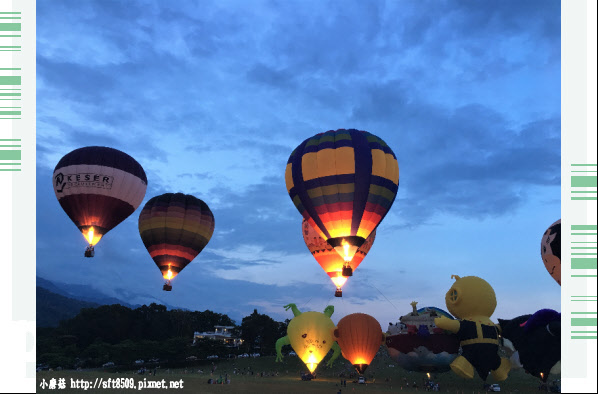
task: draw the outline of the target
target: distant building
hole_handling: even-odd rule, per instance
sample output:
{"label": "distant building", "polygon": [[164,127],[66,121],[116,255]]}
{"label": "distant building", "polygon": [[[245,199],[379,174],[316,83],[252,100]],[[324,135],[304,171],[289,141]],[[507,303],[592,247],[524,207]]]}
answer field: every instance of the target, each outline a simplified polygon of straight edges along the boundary
{"label": "distant building", "polygon": [[228,347],[239,347],[243,342],[242,338],[237,338],[232,335],[232,331],[234,328],[234,326],[214,326],[214,332],[194,332],[193,344],[195,344],[198,339],[208,338],[209,339],[221,341]]}

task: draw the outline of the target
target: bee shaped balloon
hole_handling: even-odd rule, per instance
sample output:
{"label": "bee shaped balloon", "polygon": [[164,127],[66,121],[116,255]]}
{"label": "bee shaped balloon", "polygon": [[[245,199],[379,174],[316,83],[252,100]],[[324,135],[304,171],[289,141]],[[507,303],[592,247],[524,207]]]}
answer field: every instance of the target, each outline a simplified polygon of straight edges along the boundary
{"label": "bee shaped balloon", "polygon": [[555,222],[544,232],[541,243],[541,257],[548,272],[557,283],[561,285],[561,219]]}
{"label": "bee shaped balloon", "polygon": [[479,377],[485,381],[490,373],[495,381],[502,381],[506,379],[511,368],[509,360],[499,356],[499,329],[490,319],[497,306],[496,295],[490,284],[483,279],[475,276],[460,277],[456,275],[450,276],[456,280],[445,296],[446,305],[450,313],[460,320],[453,320],[443,316],[434,319],[435,326],[456,334],[459,339],[462,352],[449,366],[457,375],[472,380],[476,371]]}

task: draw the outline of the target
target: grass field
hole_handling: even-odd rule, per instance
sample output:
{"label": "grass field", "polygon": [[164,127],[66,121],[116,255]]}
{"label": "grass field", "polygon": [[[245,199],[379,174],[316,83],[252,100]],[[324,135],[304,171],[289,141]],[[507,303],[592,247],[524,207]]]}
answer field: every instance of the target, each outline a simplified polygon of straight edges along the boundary
{"label": "grass field", "polygon": [[[263,357],[254,359],[221,360],[214,363],[216,368],[212,376],[210,372],[212,367],[211,362],[198,362],[181,369],[158,368],[155,376],[147,374],[139,375],[134,370],[58,371],[45,371],[37,373],[37,392],[51,391],[44,383],[49,384],[52,378],[56,382],[64,378],[65,389],[57,388],[58,392],[113,393],[129,393],[134,391],[157,392],[165,390],[178,393],[254,393],[258,394],[275,393],[316,393],[337,394],[340,388],[343,394],[360,393],[423,392],[422,383],[428,377],[422,373],[408,372],[396,366],[386,357],[377,357],[366,372],[367,384],[356,384],[347,376],[347,387],[341,387],[339,373],[349,373],[352,367],[345,360],[337,361],[332,368],[326,368],[324,363],[317,368],[317,379],[310,381],[300,381],[300,372],[307,370],[297,357],[285,357],[284,363],[274,363],[274,357]],[[462,379],[450,372],[432,375],[432,379],[440,384],[440,392],[464,393],[482,393],[482,381],[478,378],[471,380]],[[526,374],[521,370],[514,370],[505,382],[500,383],[502,393],[538,393],[539,380]],[[232,383],[220,385],[206,383],[211,376],[216,379],[227,375]],[[165,388],[150,387],[157,382],[169,386]],[[85,389],[82,382],[88,382],[89,387],[97,387]],[[413,389],[413,381],[419,385],[417,390]],[[410,383],[410,388],[405,386],[405,378]],[[487,383],[495,383],[490,378]],[[122,388],[125,384],[128,388]]]}

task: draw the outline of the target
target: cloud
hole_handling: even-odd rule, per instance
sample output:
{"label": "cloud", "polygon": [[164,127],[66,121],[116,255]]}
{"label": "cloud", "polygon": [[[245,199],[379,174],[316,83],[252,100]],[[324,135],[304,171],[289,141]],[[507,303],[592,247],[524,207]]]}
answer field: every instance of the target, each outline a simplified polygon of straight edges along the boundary
{"label": "cloud", "polygon": [[307,249],[303,253],[291,254],[281,251],[264,251],[264,246],[250,245],[240,245],[227,250],[210,250],[211,253],[216,255],[224,261],[226,265],[216,262],[210,263],[210,272],[217,277],[229,280],[243,280],[259,284],[281,286],[298,285],[318,283],[324,285],[329,283],[329,279],[317,264]]}
{"label": "cloud", "polygon": [[[415,99],[408,101],[400,86],[393,82],[384,85],[376,84],[364,92],[365,97],[353,113],[356,120],[366,120],[381,126],[386,142],[393,148],[398,159],[400,171],[400,184],[395,211],[412,225],[422,224],[437,213],[443,212],[466,217],[502,215],[519,207],[526,198],[526,190],[533,186],[559,187],[560,183],[560,117],[539,119],[523,125],[514,125],[501,113],[481,105],[469,105],[452,109],[433,105]],[[393,133],[387,124],[397,123],[397,131]]]}
{"label": "cloud", "polygon": [[[464,240],[502,228],[536,228],[524,226],[556,209],[560,194],[560,7],[559,1],[443,2],[307,2],[235,1],[229,2],[101,1],[56,1],[37,4],[37,250],[39,274],[76,283],[91,283],[109,292],[159,300],[192,309],[211,309],[243,317],[255,308],[274,313],[282,320],[288,316],[281,307],[290,301],[320,311],[331,301],[337,307],[336,318],[356,305],[382,320],[397,319],[417,294],[420,303],[442,304],[443,292],[435,288],[453,266],[485,276],[493,266],[503,266],[504,247],[496,252],[494,243],[472,245]],[[380,227],[376,246],[348,284],[343,299],[332,299],[332,284],[308,253],[300,234],[301,217],[285,192],[284,169],[291,151],[310,135],[340,128],[360,128],[382,137],[398,156],[401,178],[396,202]],[[171,295],[161,291],[162,278],[137,234],[138,210],[103,239],[93,260],[81,257],[85,243],[58,204],[50,186],[50,174],[60,158],[73,149],[90,145],[112,146],[133,156],[145,169],[149,183],[145,200],[167,192],[184,192],[201,198],[211,207],[216,219],[216,230],[206,249],[180,276]],[[500,236],[512,251],[537,242],[515,231],[502,231]],[[469,261],[487,261],[484,269],[453,257]],[[515,295],[505,304],[518,312]]]}

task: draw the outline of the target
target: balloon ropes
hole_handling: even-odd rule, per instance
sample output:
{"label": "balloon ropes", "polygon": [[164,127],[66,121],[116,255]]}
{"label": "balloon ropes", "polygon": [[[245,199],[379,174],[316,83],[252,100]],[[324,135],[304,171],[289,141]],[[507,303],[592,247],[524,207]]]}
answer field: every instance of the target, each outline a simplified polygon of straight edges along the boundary
{"label": "balloon ropes", "polygon": [[285,179],[288,193],[296,207],[305,219],[330,246],[334,248],[344,261],[344,277],[352,274],[350,263],[357,251],[384,218],[395,200],[399,182],[399,168],[395,154],[382,139],[365,131],[341,129],[318,134],[305,140],[291,153],[286,166]]}
{"label": "balloon ropes", "polygon": [[167,193],[162,195],[154,197],[147,202],[140,214],[138,224],[140,236],[150,255],[166,280],[163,290],[168,291],[172,290],[171,281],[182,270],[201,252],[208,243],[213,233],[215,224],[214,217],[207,204],[194,196],[180,193]]}
{"label": "balloon ropes", "polygon": [[85,252],[85,257],[94,257],[94,247],[104,235],[132,214],[141,203],[145,195],[147,184],[146,174],[140,164],[128,154],[109,147],[91,146],[77,149],[63,156],[54,169],[53,178],[53,185],[55,194],[62,208],[81,232],[89,244]]}
{"label": "balloon ropes", "polygon": [[[302,221],[302,232],[305,243],[311,253],[321,267],[328,275],[336,287],[335,296],[342,297],[342,286],[347,282],[347,277],[343,275],[343,267],[345,264],[344,260],[320,235],[304,218]],[[375,229],[369,236],[366,241],[357,251],[351,261],[347,263],[352,272],[358,267],[371,248],[375,239]]]}

